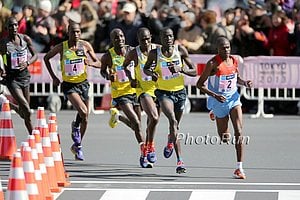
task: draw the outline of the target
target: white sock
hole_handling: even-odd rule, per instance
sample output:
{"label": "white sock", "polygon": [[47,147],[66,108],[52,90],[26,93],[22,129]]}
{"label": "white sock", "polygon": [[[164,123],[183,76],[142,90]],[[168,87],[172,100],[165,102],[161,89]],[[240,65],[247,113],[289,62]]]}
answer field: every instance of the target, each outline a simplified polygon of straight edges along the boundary
{"label": "white sock", "polygon": [[242,172],[243,170],[242,162],[237,162],[237,169],[240,169]]}

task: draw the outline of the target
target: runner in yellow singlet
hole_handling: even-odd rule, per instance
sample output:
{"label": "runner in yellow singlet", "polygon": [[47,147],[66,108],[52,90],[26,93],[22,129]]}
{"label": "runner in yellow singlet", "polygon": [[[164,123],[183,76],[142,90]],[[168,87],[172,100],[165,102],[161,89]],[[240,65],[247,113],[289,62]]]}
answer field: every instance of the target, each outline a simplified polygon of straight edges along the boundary
{"label": "runner in yellow singlet", "polygon": [[[180,45],[175,45],[173,31],[169,28],[165,28],[160,33],[160,38],[162,46],[150,51],[147,61],[144,67],[144,73],[147,75],[152,77],[152,80],[156,81],[157,87],[155,94],[159,102],[161,110],[165,114],[169,121],[169,129],[170,133],[168,139],[168,143],[164,150],[164,154],[165,158],[169,158],[172,154],[174,145],[177,156],[177,164],[176,173],[185,173],[186,169],[181,156],[181,152],[180,143],[177,139],[177,135],[180,121],[182,117],[186,99],[186,94],[183,74],[190,76],[196,76],[196,68],[189,57],[186,48]],[[187,67],[184,66],[185,63]]]}
{"label": "runner in yellow singlet", "polygon": [[[101,69],[101,75],[106,79],[111,81],[112,107],[110,110],[111,114],[109,125],[113,128],[117,125],[118,121],[122,121],[124,123],[134,131],[137,142],[139,143],[141,154],[140,159],[139,157],[141,167],[145,168],[148,167],[152,167],[144,157],[143,154],[145,147],[145,141],[142,133],[141,126],[141,109],[136,96],[136,89],[131,87],[131,84],[128,78],[124,69],[123,64],[126,55],[132,48],[129,46],[125,45],[125,38],[124,34],[121,29],[116,28],[111,31],[110,36],[113,46],[110,50],[102,56],[101,61],[102,66]],[[117,106],[124,112],[125,116],[119,114]],[[132,73],[133,71],[133,66],[129,66]]]}
{"label": "runner in yellow singlet", "polygon": [[80,25],[74,22],[71,22],[68,29],[69,39],[57,45],[45,55],[44,60],[47,68],[53,80],[53,85],[58,86],[61,82],[51,67],[49,60],[57,54],[60,54],[62,77],[62,89],[66,98],[71,102],[73,106],[77,111],[76,120],[72,122],[71,126],[72,132],[71,136],[74,143],[71,147],[71,151],[75,154],[75,160],[84,160],[81,143],[87,129],[89,109],[89,98],[88,94],[89,88],[89,84],[87,78],[87,67],[89,66],[97,68],[101,68],[101,64],[96,55],[90,43],[80,39],[81,32]]}
{"label": "runner in yellow singlet", "polygon": [[[155,151],[154,142],[154,136],[155,132],[158,122],[159,116],[157,104],[155,102],[156,98],[154,92],[156,88],[155,83],[150,76],[144,75],[143,68],[146,62],[149,51],[156,48],[157,46],[156,44],[152,44],[151,41],[152,38],[149,29],[145,28],[140,28],[137,33],[137,37],[139,42],[139,46],[130,51],[126,57],[123,65],[124,65],[127,75],[129,78],[132,87],[136,88],[136,92],[138,99],[141,104],[142,108],[146,113],[148,117],[147,119],[146,140],[146,147],[144,153],[144,160],[147,156],[147,158],[150,163],[154,163],[157,159]],[[132,65],[132,61],[134,64],[135,80],[131,75],[130,70],[126,67]]]}

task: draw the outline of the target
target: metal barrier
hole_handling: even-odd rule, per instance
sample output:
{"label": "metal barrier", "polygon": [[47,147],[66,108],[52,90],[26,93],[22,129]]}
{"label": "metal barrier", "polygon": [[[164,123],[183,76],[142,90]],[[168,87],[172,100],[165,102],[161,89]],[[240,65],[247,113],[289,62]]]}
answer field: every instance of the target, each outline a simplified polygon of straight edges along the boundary
{"label": "metal barrier", "polygon": [[251,100],[258,100],[258,112],[250,117],[256,118],[261,116],[265,118],[271,118],[275,115],[271,114],[266,114],[264,111],[264,101],[268,100],[273,101],[300,101],[300,57],[283,57],[275,56],[277,57],[265,56],[259,56],[257,57],[249,57],[245,58],[240,69],[241,75],[244,79],[253,81],[254,87],[250,89],[242,88],[241,93],[246,99]]}
{"label": "metal barrier", "polygon": [[241,88],[241,95],[242,95],[248,100],[257,100],[258,102],[258,109],[256,114],[252,115],[251,114],[251,118],[257,118],[261,116],[265,118],[271,118],[275,115],[271,114],[266,114],[264,111],[264,102],[265,100],[276,101],[300,101],[300,89],[292,88],[290,89],[286,88],[280,89],[282,88],[273,88],[275,89],[269,88],[253,88],[249,89],[245,88]]}
{"label": "metal barrier", "polygon": [[[264,100],[279,101],[300,101],[300,57],[248,57],[243,59],[239,56],[237,56],[240,66],[240,71],[242,79],[252,80],[254,83],[254,88],[251,89],[241,88],[241,96],[244,96],[248,100],[258,100],[258,110],[256,114],[251,116],[254,118],[261,116],[267,118],[274,117],[271,115],[264,113]],[[32,96],[37,96],[46,97],[54,93],[60,96],[64,96],[61,91],[61,87],[54,87],[44,64],[42,61],[43,54],[39,54],[39,60],[29,68],[32,75],[30,90]],[[110,84],[100,76],[99,70],[93,68],[89,68],[90,94],[91,113],[99,114],[103,113],[105,109],[97,109],[100,102],[95,102],[95,99],[99,99],[110,92]],[[198,79],[198,77],[186,77],[185,80],[188,98],[205,99],[207,96],[198,89],[195,86]],[[192,61],[197,65],[198,75],[202,73],[206,63],[213,55],[191,55]],[[59,70],[60,66],[59,56],[51,60],[51,63],[57,75],[62,74]],[[96,55],[99,57],[102,55]]]}

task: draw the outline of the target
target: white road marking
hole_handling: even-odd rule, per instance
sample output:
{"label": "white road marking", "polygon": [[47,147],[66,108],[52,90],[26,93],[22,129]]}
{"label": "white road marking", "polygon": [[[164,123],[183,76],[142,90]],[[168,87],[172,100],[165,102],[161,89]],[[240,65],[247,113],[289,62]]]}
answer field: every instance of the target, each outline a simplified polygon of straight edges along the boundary
{"label": "white road marking", "polygon": [[100,199],[101,200],[129,200],[127,199],[134,200],[145,200],[147,197],[150,191],[151,190],[140,190],[122,189],[118,189],[116,190],[107,190]]}
{"label": "white road marking", "polygon": [[118,184],[139,184],[158,185],[246,185],[265,186],[300,186],[300,183],[277,183],[273,182],[269,183],[249,182],[203,182],[166,182],[168,181],[160,182],[148,182],[139,181],[141,182],[127,181],[71,181],[72,184]]}
{"label": "white road marking", "polygon": [[205,200],[221,200],[219,199],[226,200],[234,200],[236,191],[232,190],[204,190],[200,191],[194,191],[192,192],[190,197],[189,200],[200,200],[198,199]]}
{"label": "white road marking", "polygon": [[296,191],[294,190],[292,191],[279,191],[278,200],[299,200],[300,198],[300,191]]}

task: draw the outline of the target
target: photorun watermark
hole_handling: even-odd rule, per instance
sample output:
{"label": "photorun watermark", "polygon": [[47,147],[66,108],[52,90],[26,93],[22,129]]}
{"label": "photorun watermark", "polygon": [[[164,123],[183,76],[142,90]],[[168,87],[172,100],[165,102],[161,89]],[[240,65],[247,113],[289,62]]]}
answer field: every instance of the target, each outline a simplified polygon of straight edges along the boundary
{"label": "photorun watermark", "polygon": [[184,145],[219,145],[223,144],[232,145],[240,144],[247,145],[250,143],[250,136],[241,136],[237,137],[227,134],[227,135],[226,139],[225,137],[222,138],[218,136],[214,135],[210,136],[212,135],[207,134],[203,136],[200,135],[196,136],[190,135],[190,133],[184,134],[186,133],[178,133],[177,138],[178,140],[182,140],[184,143]]}

